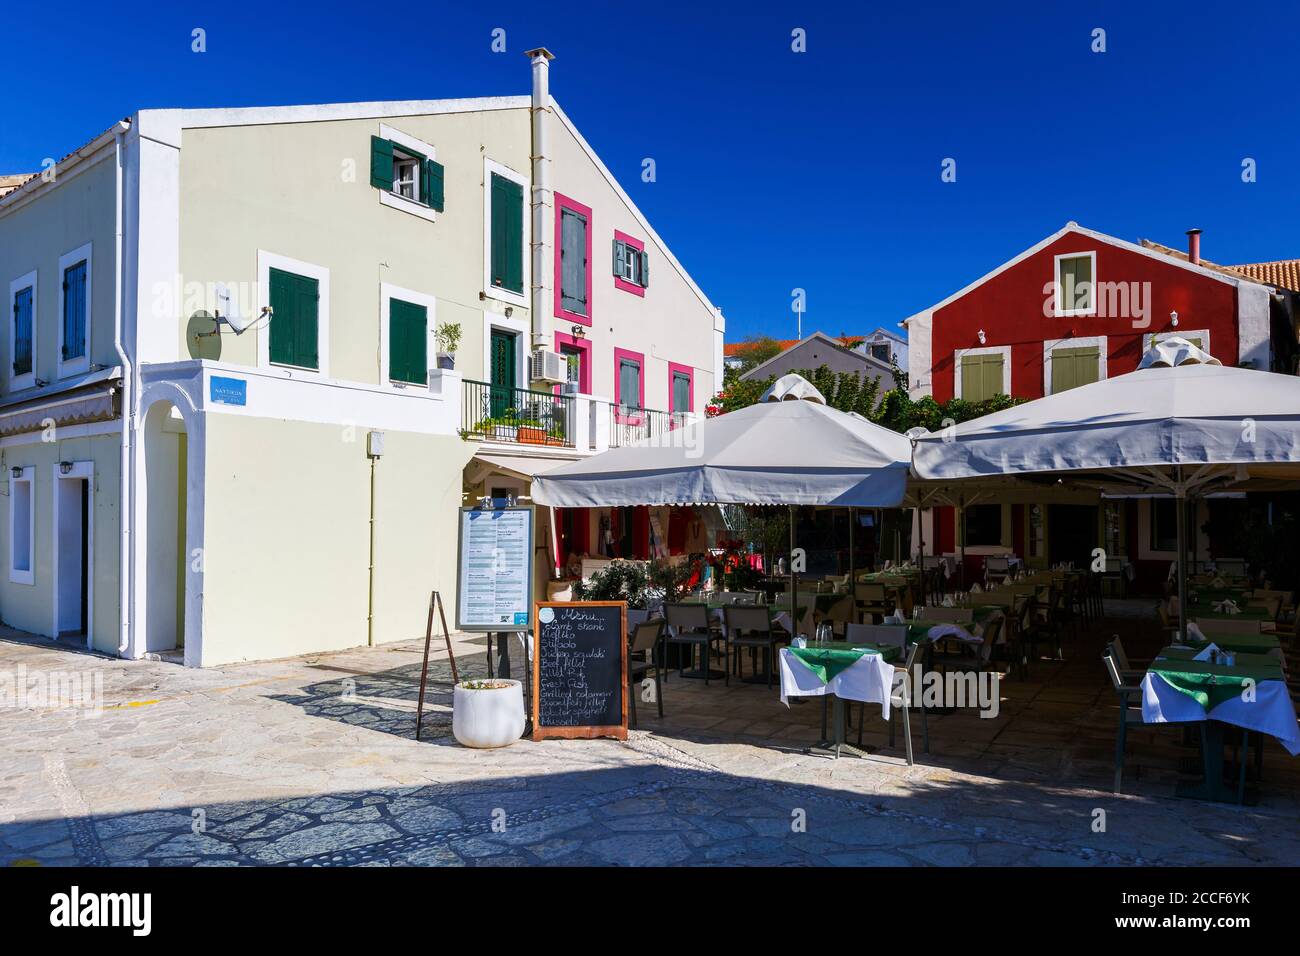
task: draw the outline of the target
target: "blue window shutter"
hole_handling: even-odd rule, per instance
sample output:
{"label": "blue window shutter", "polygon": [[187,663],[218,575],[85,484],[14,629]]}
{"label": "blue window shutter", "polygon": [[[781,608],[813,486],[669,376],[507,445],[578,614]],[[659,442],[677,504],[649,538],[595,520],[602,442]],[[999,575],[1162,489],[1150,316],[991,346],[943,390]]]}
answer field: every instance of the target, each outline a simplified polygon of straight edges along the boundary
{"label": "blue window shutter", "polygon": [[63,276],[64,306],[62,320],[63,334],[62,357],[64,361],[82,357],[86,354],[85,345],[86,317],[86,262],[82,261],[66,269]]}
{"label": "blue window shutter", "polygon": [[15,375],[22,375],[32,372],[32,352],[33,314],[32,288],[28,287],[19,291],[15,297],[14,306],[14,339],[13,343],[14,353],[12,367]]}

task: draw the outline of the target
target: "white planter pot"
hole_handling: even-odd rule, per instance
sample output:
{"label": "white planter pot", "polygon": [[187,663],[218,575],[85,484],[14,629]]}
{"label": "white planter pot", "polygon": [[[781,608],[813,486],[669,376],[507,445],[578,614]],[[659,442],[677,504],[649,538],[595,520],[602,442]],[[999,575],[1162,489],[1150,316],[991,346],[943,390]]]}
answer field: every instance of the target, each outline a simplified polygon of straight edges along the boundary
{"label": "white planter pot", "polygon": [[490,689],[469,689],[457,684],[453,694],[453,735],[463,745],[476,748],[493,748],[507,746],[521,738],[526,722],[521,682],[514,680],[495,680],[509,686]]}

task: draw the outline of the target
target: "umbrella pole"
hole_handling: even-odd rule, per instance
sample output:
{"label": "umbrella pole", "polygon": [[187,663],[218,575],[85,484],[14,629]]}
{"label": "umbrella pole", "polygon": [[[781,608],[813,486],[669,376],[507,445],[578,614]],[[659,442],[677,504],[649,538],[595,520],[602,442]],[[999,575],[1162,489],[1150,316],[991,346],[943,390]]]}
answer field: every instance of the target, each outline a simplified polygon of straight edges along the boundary
{"label": "umbrella pole", "polygon": [[1187,644],[1187,618],[1188,610],[1186,600],[1186,557],[1187,545],[1186,508],[1188,499],[1184,496],[1181,484],[1181,466],[1177,470],[1178,485],[1176,501],[1177,507],[1176,521],[1178,549],[1177,568],[1177,577],[1179,633],[1179,644]]}
{"label": "umbrella pole", "polygon": [[796,511],[795,506],[788,506],[789,516],[789,553],[791,630],[793,634],[799,634],[797,586],[797,575],[795,569],[795,533]]}
{"label": "umbrella pole", "polygon": [[856,509],[849,507],[849,572],[850,588],[851,592],[856,582],[855,539]]}

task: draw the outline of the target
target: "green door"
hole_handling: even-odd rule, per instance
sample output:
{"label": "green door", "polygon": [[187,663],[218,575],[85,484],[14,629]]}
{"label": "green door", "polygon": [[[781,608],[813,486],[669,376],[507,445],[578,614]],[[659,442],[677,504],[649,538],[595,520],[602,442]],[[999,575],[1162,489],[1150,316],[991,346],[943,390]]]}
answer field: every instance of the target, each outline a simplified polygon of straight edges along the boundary
{"label": "green door", "polygon": [[513,392],[516,386],[516,333],[493,329],[491,333],[490,346],[491,408],[491,417],[502,418],[513,405]]}

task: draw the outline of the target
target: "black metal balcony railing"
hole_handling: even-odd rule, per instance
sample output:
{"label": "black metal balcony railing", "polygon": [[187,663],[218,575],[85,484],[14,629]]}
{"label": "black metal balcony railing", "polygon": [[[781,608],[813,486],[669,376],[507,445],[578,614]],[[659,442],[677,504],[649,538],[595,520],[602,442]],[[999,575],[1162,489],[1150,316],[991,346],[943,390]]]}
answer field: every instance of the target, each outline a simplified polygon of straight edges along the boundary
{"label": "black metal balcony railing", "polygon": [[462,437],[500,442],[573,447],[571,420],[573,401],[565,396],[474,381],[465,380],[462,410]]}
{"label": "black metal balcony railing", "polygon": [[648,439],[661,440],[670,432],[683,426],[687,421],[687,417],[680,413],[673,413],[610,403],[610,434],[609,447],[620,447]]}

